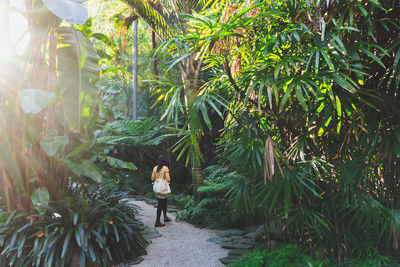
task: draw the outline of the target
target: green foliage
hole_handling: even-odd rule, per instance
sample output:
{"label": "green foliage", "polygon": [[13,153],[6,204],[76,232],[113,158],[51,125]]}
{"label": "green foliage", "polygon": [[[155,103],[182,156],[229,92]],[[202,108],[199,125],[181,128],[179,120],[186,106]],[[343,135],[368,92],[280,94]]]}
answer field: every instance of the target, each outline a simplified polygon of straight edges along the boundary
{"label": "green foliage", "polygon": [[333,265],[324,260],[316,260],[306,254],[302,249],[295,245],[287,245],[275,250],[269,251],[256,249],[250,254],[244,257],[240,260],[229,265],[231,267],[261,267],[266,266],[270,267],[293,266],[307,266],[312,267],[333,266]]}
{"label": "green foliage", "polygon": [[[251,190],[248,186],[246,179],[235,172],[231,172],[226,168],[217,165],[213,165],[203,170],[207,176],[204,182],[204,186],[199,187],[198,191],[205,196],[198,202],[194,201],[194,198],[183,197],[186,202],[184,209],[178,212],[178,218],[187,220],[201,226],[205,226],[213,228],[225,228],[238,227],[249,224],[254,224],[258,220],[260,223],[260,219],[245,215],[250,209],[254,212],[254,203],[251,203],[252,199],[251,193],[247,190]],[[181,200],[175,202],[182,202]]]}
{"label": "green foliage", "polygon": [[40,145],[43,150],[46,154],[49,157],[57,155],[55,154],[64,148],[66,144],[67,145],[69,140],[67,136],[55,136],[48,133],[46,137],[45,135],[40,142]]}
{"label": "green foliage", "polygon": [[[87,141],[78,146],[73,150],[63,159],[63,163],[74,173],[73,179],[79,183],[82,178],[86,183],[88,178],[96,182],[101,182],[105,179],[109,182],[119,183],[119,181],[127,181],[133,177],[132,172],[140,168],[143,173],[147,159],[155,157],[152,152],[154,148],[161,144],[164,139],[162,132],[163,128],[158,122],[151,118],[141,121],[116,120],[107,124],[94,132],[94,135],[89,137]],[[128,186],[123,188],[128,191],[133,188]],[[129,172],[124,172],[129,169]],[[140,186],[135,187],[140,189]]]}
{"label": "green foliage", "polygon": [[106,157],[107,162],[111,165],[110,166],[122,169],[136,170],[137,168],[133,163],[129,162],[125,162],[121,160],[111,157],[107,156],[109,157]]}
{"label": "green foliage", "polygon": [[[327,267],[332,266],[337,266],[334,262],[326,259],[321,259],[321,257],[308,253],[303,249],[296,245],[286,245],[271,251],[256,249],[246,255],[246,254],[239,260],[228,265],[230,267],[261,267],[266,266],[270,267],[291,266]],[[376,250],[371,254],[364,254],[362,258],[358,259],[348,259],[339,266],[358,266],[362,267],[373,266],[397,266],[399,262],[381,254]]]}
{"label": "green foliage", "polygon": [[179,209],[183,210],[188,203],[193,201],[193,199],[191,195],[185,195],[181,193],[177,194],[172,194],[169,196],[168,197],[168,202],[173,204],[174,205]]}
{"label": "green foliage", "polygon": [[50,198],[48,190],[45,188],[36,188],[32,193],[31,198],[33,206],[41,215],[45,213],[46,212],[46,208],[44,207],[48,206],[48,205]]}
{"label": "green foliage", "polygon": [[273,132],[269,129],[271,126],[271,122],[263,118],[261,114],[257,112],[240,111],[234,116],[228,115],[225,121],[225,126],[222,132],[222,136],[218,141],[218,145],[217,149],[218,155],[222,163],[226,164],[236,169],[237,168],[239,172],[244,173],[250,176],[256,176],[261,174],[264,155],[264,145],[266,137]]}
{"label": "green foliage", "polygon": [[163,128],[158,121],[152,118],[147,118],[142,121],[138,120],[139,121],[118,120],[110,122],[104,126],[104,130],[98,134],[97,143],[111,145],[120,144],[132,146],[155,146],[160,144],[166,138],[161,135]]}
{"label": "green foliage", "polygon": [[22,110],[26,113],[38,114],[41,111],[53,101],[54,101],[55,95],[54,93],[41,90],[31,89],[23,89],[25,90],[20,90],[19,95],[20,103]]}
{"label": "green foliage", "polygon": [[[100,80],[97,84],[99,88],[100,104],[100,119],[103,120],[103,124],[114,120],[123,119],[128,119],[132,117],[132,102],[133,92],[132,87],[133,71],[133,44],[132,40],[134,36],[131,25],[137,15],[126,4],[121,1],[115,0],[105,1],[93,0],[87,2],[91,13],[91,26],[88,35],[94,43],[94,46],[101,59],[101,75]],[[158,109],[150,109],[151,103],[149,89],[150,85],[145,81],[149,79],[149,74],[154,67],[153,62],[149,59],[152,47],[147,44],[152,42],[150,34],[151,28],[140,19],[138,21],[138,66],[137,77],[138,81],[137,102],[137,110],[138,118],[144,118],[158,113]]]}
{"label": "green foliage", "polygon": [[[341,263],[348,259],[361,260],[363,252],[374,256],[376,250],[394,253],[398,243],[398,195],[397,178],[400,173],[399,100],[398,87],[400,79],[399,52],[400,21],[397,15],[400,10],[399,1],[257,1],[251,3],[240,1],[219,1],[203,12],[185,16],[189,30],[182,34],[178,34],[166,44],[159,47],[159,51],[170,53],[173,68],[192,56],[203,59],[203,71],[208,73],[202,87],[205,97],[222,95],[229,104],[218,106],[224,109],[224,128],[217,140],[217,153],[221,163],[233,170],[244,179],[231,178],[208,185],[202,189],[209,194],[204,202],[192,208],[193,218],[205,216],[206,207],[228,205],[214,195],[218,192],[230,200],[229,204],[243,212],[254,212],[279,221],[287,241],[313,245],[325,255]],[[196,115],[202,115],[201,127],[192,132],[188,131],[177,149],[190,151],[187,144],[197,145],[207,128],[206,112],[198,111]]]}
{"label": "green foliage", "polygon": [[165,19],[151,4],[146,1],[140,0],[122,0],[126,3],[135,11],[135,13],[148,23],[155,32],[160,36],[165,36],[171,34],[171,30]]}
{"label": "green foliage", "polygon": [[139,172],[132,173],[131,171],[121,170],[116,170],[113,176],[109,178],[104,179],[103,182],[104,186],[108,187],[115,188],[115,190],[120,190],[132,193],[139,195],[149,196],[150,197],[154,197],[154,193],[152,188],[152,184],[150,179],[151,175],[151,172],[143,172],[137,173]]}
{"label": "green foliage", "polygon": [[[9,211],[16,209],[29,212],[32,208],[30,198],[35,187],[42,187],[48,189],[51,201],[62,199],[71,173],[62,158],[65,154],[65,149],[74,145],[76,139],[84,140],[87,134],[87,127],[93,124],[97,116],[97,89],[95,85],[99,75],[98,58],[87,36],[75,27],[66,24],[60,28],[60,19],[55,16],[46,7],[47,3],[54,12],[56,6],[74,6],[74,10],[86,10],[78,3],[67,1],[45,1],[36,1],[26,6],[26,10],[22,12],[29,24],[30,38],[30,43],[24,57],[19,58],[15,55],[9,59],[12,65],[6,75],[0,79],[0,91],[1,104],[0,121],[1,125],[0,135],[2,140],[6,140],[2,146],[0,156],[2,162],[1,167],[0,182],[2,186],[2,198]],[[77,23],[82,23],[87,19],[79,16]],[[71,10],[58,11],[62,13],[75,12]],[[19,70],[19,63],[27,67]]]}
{"label": "green foliage", "polygon": [[[95,133],[96,137],[93,142],[92,146],[98,153],[94,154],[93,160],[97,161],[105,172],[109,172],[104,176],[112,177],[116,175],[118,171],[122,168],[138,169],[142,172],[146,172],[149,162],[153,163],[155,161],[154,154],[165,139],[164,132],[164,128],[161,123],[153,118],[146,118],[148,119],[134,121],[122,120],[111,121]],[[123,161],[128,160],[130,163]]]}
{"label": "green foliage", "polygon": [[43,2],[50,11],[60,18],[65,20],[71,24],[78,24],[83,25],[88,18],[88,12],[86,8],[79,2],[68,0],[57,1],[51,0],[42,0]]}
{"label": "green foliage", "polygon": [[82,32],[70,27],[61,27],[59,33],[62,46],[57,49],[59,65],[58,70],[60,74],[60,84],[63,95],[64,109],[64,114],[69,126],[75,130],[79,130],[82,124],[87,126],[96,113],[97,105],[97,88],[95,85],[99,78],[99,69],[98,65],[99,58],[95,51],[91,42]]}
{"label": "green foliage", "polygon": [[81,190],[76,191],[64,200],[50,202],[49,206],[41,205],[45,211],[43,215],[23,213],[11,213],[6,221],[0,224],[0,243],[2,250],[2,256],[0,260],[0,265],[24,266],[28,265],[37,266],[66,266],[72,264],[81,266],[93,266],[97,263],[104,267],[113,264],[125,263],[144,253],[146,242],[139,232],[141,225],[135,218],[137,207],[129,204],[122,199],[126,194],[109,191],[97,190],[91,193],[87,192],[83,194]]}

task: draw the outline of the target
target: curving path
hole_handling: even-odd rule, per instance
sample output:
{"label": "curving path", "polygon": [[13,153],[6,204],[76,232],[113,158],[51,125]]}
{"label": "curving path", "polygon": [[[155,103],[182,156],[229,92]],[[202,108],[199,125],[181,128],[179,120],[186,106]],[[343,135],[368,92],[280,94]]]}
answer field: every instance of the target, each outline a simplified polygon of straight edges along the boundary
{"label": "curving path", "polygon": [[[156,228],[162,237],[153,238],[151,243],[147,248],[148,255],[144,256],[144,260],[137,265],[131,266],[146,267],[215,267],[224,266],[218,259],[226,256],[228,251],[215,244],[207,241],[208,238],[216,237],[216,231],[205,229],[199,229],[188,223],[181,221],[176,222],[173,215],[168,212],[168,216],[173,220],[164,227],[160,227]],[[140,218],[146,227],[154,227],[156,212],[156,208],[142,201],[132,200],[133,203],[142,208],[140,212]]]}

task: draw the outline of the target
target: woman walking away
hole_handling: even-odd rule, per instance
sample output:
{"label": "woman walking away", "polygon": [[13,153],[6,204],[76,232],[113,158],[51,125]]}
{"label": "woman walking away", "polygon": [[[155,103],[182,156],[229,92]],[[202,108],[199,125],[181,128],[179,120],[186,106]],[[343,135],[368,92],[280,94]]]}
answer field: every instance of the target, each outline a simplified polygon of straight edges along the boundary
{"label": "woman walking away", "polygon": [[[154,167],[151,180],[155,182],[158,180],[163,179],[167,181],[168,183],[170,182],[170,178],[167,158],[163,155],[159,155],[157,162],[157,166]],[[169,221],[170,223],[171,219],[167,217],[167,195],[157,194],[156,192],[156,196],[158,200],[157,212],[157,216],[155,224],[155,227],[161,227],[166,225],[162,223],[161,223],[160,219],[161,215],[161,211],[163,211],[164,219],[164,223]]]}

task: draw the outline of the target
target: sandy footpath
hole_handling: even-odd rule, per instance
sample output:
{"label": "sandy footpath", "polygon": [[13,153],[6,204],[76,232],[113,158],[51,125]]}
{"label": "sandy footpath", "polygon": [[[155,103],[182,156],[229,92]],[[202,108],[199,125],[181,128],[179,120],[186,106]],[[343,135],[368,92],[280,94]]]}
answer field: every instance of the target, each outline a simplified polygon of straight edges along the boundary
{"label": "sandy footpath", "polygon": [[[175,222],[175,216],[169,213],[167,215],[173,220],[167,223],[165,227],[160,227],[156,228],[162,236],[152,239],[152,243],[147,248],[148,255],[144,256],[144,260],[140,264],[132,266],[145,267],[165,267],[169,266],[174,267],[213,267],[224,266],[218,259],[226,256],[228,251],[215,244],[205,240],[216,236],[216,232],[212,230],[196,228],[192,225],[182,221]],[[136,201],[131,201],[143,209],[140,213],[139,219],[141,219],[146,226],[153,227],[155,222],[156,210],[152,205],[147,204],[143,201]]]}

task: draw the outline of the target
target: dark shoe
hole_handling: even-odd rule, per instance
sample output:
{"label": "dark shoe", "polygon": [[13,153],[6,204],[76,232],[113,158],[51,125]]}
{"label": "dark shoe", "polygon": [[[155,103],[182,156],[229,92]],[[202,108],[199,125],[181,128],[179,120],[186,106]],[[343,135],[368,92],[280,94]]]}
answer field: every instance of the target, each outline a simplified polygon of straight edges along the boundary
{"label": "dark shoe", "polygon": [[162,227],[166,225],[162,223],[158,220],[156,220],[155,225],[155,227]]}
{"label": "dark shoe", "polygon": [[164,216],[164,222],[168,222],[172,221],[170,218],[165,215]]}

